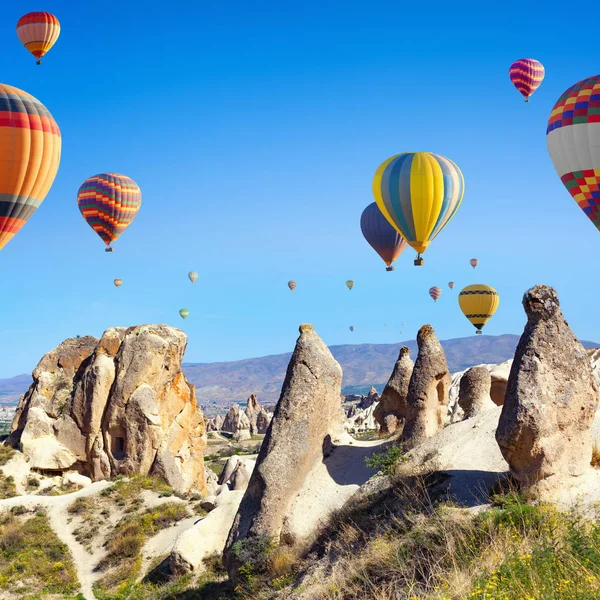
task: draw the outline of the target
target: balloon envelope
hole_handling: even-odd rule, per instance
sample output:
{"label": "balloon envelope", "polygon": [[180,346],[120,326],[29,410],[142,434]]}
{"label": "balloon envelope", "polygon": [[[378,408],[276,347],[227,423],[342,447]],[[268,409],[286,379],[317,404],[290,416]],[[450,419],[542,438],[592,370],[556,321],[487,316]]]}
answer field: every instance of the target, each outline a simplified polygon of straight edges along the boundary
{"label": "balloon envelope", "polygon": [[388,221],[417,252],[423,253],[431,242],[450,221],[455,215],[462,201],[464,193],[464,179],[460,170],[454,162],[440,155],[427,152],[397,154],[383,162],[376,171],[373,181],[373,191],[378,207]]}
{"label": "balloon envelope", "polygon": [[288,282],[288,286],[291,291],[294,291],[296,288],[296,281],[292,280],[291,280]]}
{"label": "balloon envelope", "polygon": [[118,279],[118,278],[114,280],[114,284],[117,288],[121,287],[122,283],[122,279]]}
{"label": "balloon envelope", "polygon": [[513,84],[521,94],[525,97],[526,101],[541,84],[545,75],[545,70],[543,66],[538,60],[525,58],[516,61],[512,64],[509,70],[509,76]]}
{"label": "balloon envelope", "polygon": [[17,24],[17,34],[21,42],[30,53],[38,60],[38,64],[41,64],[41,57],[45,55],[56,42],[60,34],[60,24],[57,17],[47,12],[30,12],[20,18]]}
{"label": "balloon envelope", "polygon": [[600,105],[600,74],[580,81],[566,90],[554,105],[548,122],[546,142],[555,169],[564,185],[579,206],[596,227],[600,230],[600,116],[598,112]]}
{"label": "balloon envelope", "polygon": [[61,158],[61,135],[58,126],[50,113],[42,103],[28,93],[9,85],[0,84],[0,250],[4,247],[20,230],[41,204],[49,191],[55,178]]}
{"label": "balloon envelope", "polygon": [[182,318],[185,319],[189,316],[189,310],[185,308],[181,308],[183,309],[180,309],[179,313]]}
{"label": "balloon envelope", "polygon": [[354,286],[354,281],[352,280],[347,280],[346,283],[346,285],[350,291]]}
{"label": "balloon envelope", "polygon": [[194,271],[193,271],[188,274],[188,277],[192,283],[193,284],[195,283],[198,278],[198,273]]}
{"label": "balloon envelope", "polygon": [[429,289],[429,294],[434,301],[438,301],[436,300],[441,296],[442,292],[442,291],[439,287],[435,286],[434,286]]}
{"label": "balloon envelope", "polygon": [[354,330],[354,326],[350,326],[349,328],[352,333]]}
{"label": "balloon envelope", "polygon": [[124,175],[113,173],[103,173],[89,178],[83,183],[78,192],[77,202],[81,213],[88,224],[100,237],[104,242],[108,246],[118,238],[133,221],[141,205],[142,198],[140,188],[132,179]]}
{"label": "balloon envelope", "polygon": [[389,270],[392,264],[409,245],[388,221],[381,212],[375,202],[366,207],[361,216],[360,224],[362,233],[366,240],[379,255],[383,259]]}
{"label": "balloon envelope", "polygon": [[483,284],[476,284],[465,287],[459,294],[458,299],[459,305],[463,313],[479,332],[483,327],[495,313],[499,305],[499,296],[496,290],[490,286]]}
{"label": "balloon envelope", "polygon": [[478,263],[478,259],[474,258],[472,259],[470,259],[470,265],[475,269],[477,267]]}
{"label": "balloon envelope", "polygon": [[455,284],[455,282],[451,281],[448,284],[449,288],[452,289],[454,288]]}

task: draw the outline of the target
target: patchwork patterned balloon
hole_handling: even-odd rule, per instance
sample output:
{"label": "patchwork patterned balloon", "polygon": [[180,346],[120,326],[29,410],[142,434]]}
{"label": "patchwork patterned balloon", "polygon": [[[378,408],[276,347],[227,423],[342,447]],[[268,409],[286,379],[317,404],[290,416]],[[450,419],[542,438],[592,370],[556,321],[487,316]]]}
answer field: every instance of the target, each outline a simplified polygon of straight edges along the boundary
{"label": "patchwork patterned balloon", "polygon": [[77,200],[80,211],[86,221],[104,242],[108,246],[118,238],[133,221],[141,205],[142,198],[140,188],[132,179],[124,175],[113,173],[104,173],[88,178],[79,189]]}
{"label": "patchwork patterned balloon", "polygon": [[429,289],[429,294],[434,301],[435,302],[438,300],[442,293],[442,291],[439,287],[435,286],[434,286]]}
{"label": "patchwork patterned balloon", "polygon": [[4,247],[19,231],[41,204],[52,186],[59,166],[61,155],[61,135],[57,124],[45,106],[34,97],[19,89],[5,84],[0,84],[0,250]]}
{"label": "patchwork patterned balloon", "polygon": [[525,58],[515,61],[511,66],[509,70],[509,76],[514,85],[517,89],[525,98],[525,102],[529,102],[530,97],[541,84],[545,75],[545,70],[542,64],[538,60]]}
{"label": "patchwork patterned balloon", "polygon": [[49,12],[30,12],[19,19],[16,30],[19,38],[21,42],[25,47],[37,60],[38,66],[42,63],[41,58],[47,53],[57,40],[60,34],[60,24],[57,18]]}
{"label": "patchwork patterned balloon", "polygon": [[579,82],[567,89],[560,97],[552,109],[548,123],[546,139],[548,150],[555,169],[567,189],[578,205],[597,228],[600,229],[600,75],[595,75]]}

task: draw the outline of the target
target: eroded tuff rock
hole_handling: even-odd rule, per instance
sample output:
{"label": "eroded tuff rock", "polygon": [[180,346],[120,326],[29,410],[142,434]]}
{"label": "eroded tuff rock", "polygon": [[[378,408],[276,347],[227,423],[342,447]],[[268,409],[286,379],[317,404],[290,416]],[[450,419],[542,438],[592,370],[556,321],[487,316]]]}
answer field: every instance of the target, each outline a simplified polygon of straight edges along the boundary
{"label": "eroded tuff rock", "polygon": [[377,391],[374,387],[371,387],[367,396],[361,396],[360,402],[359,402],[357,407],[362,410],[366,409],[370,407],[375,403],[379,401],[380,397]]}
{"label": "eroded tuff rock", "polygon": [[373,415],[375,419],[380,426],[381,433],[394,433],[400,424],[405,421],[407,414],[407,397],[409,384],[414,366],[414,364],[410,357],[410,350],[406,347],[402,347],[389,380],[381,396],[379,403],[376,408]]}
{"label": "eroded tuff rock", "polygon": [[259,542],[266,537],[273,537],[278,540],[286,540],[286,515],[292,502],[299,492],[308,473],[331,450],[331,440],[340,431],[342,369],[311,325],[302,325],[295,349],[290,361],[279,401],[258,456],[256,464],[227,540],[225,559],[230,574],[235,577],[239,563],[235,553],[231,549],[235,542],[243,540],[248,544]]}
{"label": "eroded tuff rock", "polygon": [[225,417],[222,426],[222,430],[226,432],[233,433],[233,437],[235,441],[239,441],[251,439],[250,427],[251,427],[250,421],[245,412],[240,410],[239,404],[235,403],[232,406]]}
{"label": "eroded tuff rock", "polygon": [[464,418],[469,418],[474,417],[487,410],[493,409],[497,406],[492,400],[490,395],[491,385],[491,377],[490,372],[485,366],[482,365],[469,368],[460,380],[458,403],[464,414]]}
{"label": "eroded tuff rock", "polygon": [[410,448],[439,432],[448,420],[448,411],[449,391],[451,380],[444,351],[431,325],[424,325],[419,331],[417,336],[418,354],[409,384],[407,399],[407,416],[401,439],[404,446]]}
{"label": "eroded tuff rock", "polygon": [[29,457],[32,468],[54,471],[74,469],[94,480],[135,473],[158,473],[177,489],[205,488],[203,453],[205,445],[203,414],[197,407],[194,386],[187,382],[180,367],[187,341],[186,335],[180,330],[163,325],[144,325],[130,328],[114,328],[106,331],[100,340],[90,337],[68,339],[43,357],[33,373],[34,382],[20,401],[9,442],[18,447]]}
{"label": "eroded tuff rock", "polygon": [[257,397],[253,394],[248,399],[245,413],[250,424],[250,431],[251,435],[261,434],[265,434],[272,417],[259,403]]}
{"label": "eroded tuff rock", "polygon": [[585,349],[570,329],[561,312],[557,294],[551,287],[537,285],[524,293],[523,304],[528,320],[516,351],[508,382],[505,400],[496,434],[496,439],[513,475],[524,484],[532,486],[532,491],[540,497],[551,498],[562,485],[567,485],[569,478],[580,476],[589,468],[592,452],[591,426],[598,403],[598,388]]}

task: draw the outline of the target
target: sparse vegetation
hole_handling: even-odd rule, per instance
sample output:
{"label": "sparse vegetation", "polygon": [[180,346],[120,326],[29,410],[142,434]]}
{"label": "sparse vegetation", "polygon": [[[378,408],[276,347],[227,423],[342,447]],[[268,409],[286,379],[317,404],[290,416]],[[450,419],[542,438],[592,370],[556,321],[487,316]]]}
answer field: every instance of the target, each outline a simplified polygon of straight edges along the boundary
{"label": "sparse vegetation", "polygon": [[597,469],[600,468],[600,447],[599,449],[596,443],[594,443],[592,453],[591,466]]}
{"label": "sparse vegetation", "polygon": [[5,476],[0,473],[0,499],[4,499],[13,497],[17,496],[17,492],[13,476]]}
{"label": "sparse vegetation", "polygon": [[60,542],[51,528],[44,512],[38,511],[34,516],[20,518],[11,513],[5,513],[0,516],[0,590],[10,590],[11,597],[20,598],[37,598],[47,594],[58,594],[69,597],[73,597],[79,586],[71,557],[66,546]]}
{"label": "sparse vegetation", "polygon": [[10,459],[14,456],[15,450],[10,446],[4,444],[0,444],[0,466],[6,465]]}
{"label": "sparse vegetation", "polygon": [[365,462],[369,467],[381,472],[385,475],[392,475],[395,473],[397,462],[407,460],[402,449],[397,443],[389,446],[386,450],[380,453],[375,453],[369,457],[365,458]]}
{"label": "sparse vegetation", "polygon": [[147,490],[151,490],[158,493],[169,492],[173,492],[172,488],[159,478],[151,476],[138,474],[126,479],[119,477],[115,480],[114,484],[102,490],[99,494],[104,497],[110,497],[117,503],[124,503],[128,500],[131,500],[139,496],[142,491]]}

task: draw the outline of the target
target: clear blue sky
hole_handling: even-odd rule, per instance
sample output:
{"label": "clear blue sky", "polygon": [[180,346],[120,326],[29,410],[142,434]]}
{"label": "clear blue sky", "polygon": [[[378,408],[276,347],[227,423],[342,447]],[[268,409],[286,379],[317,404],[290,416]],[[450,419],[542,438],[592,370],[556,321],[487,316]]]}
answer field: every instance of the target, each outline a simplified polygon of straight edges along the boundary
{"label": "clear blue sky", "polygon": [[[519,3],[360,3],[328,1],[192,2],[47,0],[41,4],[22,2],[3,8],[0,39],[0,80],[30,92],[48,107],[63,131],[63,157],[54,185],[40,209],[0,254],[0,269],[4,283],[0,316],[0,377],[31,371],[43,353],[71,335],[100,334],[109,326],[160,322],[183,328],[189,336],[187,362],[231,360],[292,350],[300,322],[312,322],[327,344],[395,342],[412,337],[423,323],[432,323],[441,339],[470,336],[475,331],[459,310],[456,295],[465,284],[488,283],[500,291],[501,306],[484,333],[521,333],[525,318],[520,302],[523,291],[537,282],[557,287],[568,322],[582,339],[600,340],[600,322],[595,319],[596,259],[600,235],[563,187],[546,152],[545,127],[553,103],[568,86],[599,71],[597,38],[556,24],[557,12]],[[454,160],[463,171],[467,191],[457,216],[426,251],[424,268],[412,267],[413,250],[405,251],[392,274],[362,237],[358,223],[363,208],[372,201],[371,180],[377,165],[395,153],[419,150],[437,152]],[[110,255],[79,213],[75,195],[84,178],[105,171],[130,175],[142,188],[143,206]],[[41,9],[55,13],[62,25],[61,36],[40,67],[19,43],[14,26],[22,13]],[[546,79],[527,105],[508,79],[509,64],[521,57],[537,58],[546,66]],[[445,290],[436,305],[427,294],[433,284]],[[201,274],[194,287],[186,277],[191,269]],[[299,282],[294,294],[285,285],[290,278]],[[182,306],[191,310],[185,322],[177,313]],[[474,255],[481,261],[475,272],[468,263]],[[349,277],[357,282],[351,293],[344,286]],[[125,281],[118,291],[111,283],[116,276]]]}

